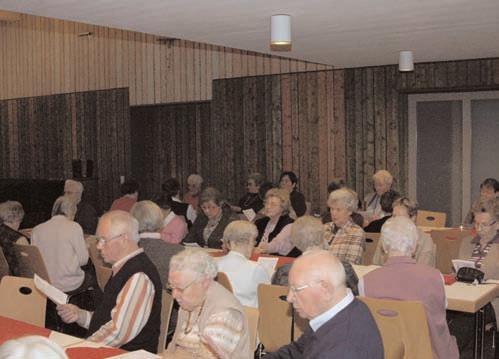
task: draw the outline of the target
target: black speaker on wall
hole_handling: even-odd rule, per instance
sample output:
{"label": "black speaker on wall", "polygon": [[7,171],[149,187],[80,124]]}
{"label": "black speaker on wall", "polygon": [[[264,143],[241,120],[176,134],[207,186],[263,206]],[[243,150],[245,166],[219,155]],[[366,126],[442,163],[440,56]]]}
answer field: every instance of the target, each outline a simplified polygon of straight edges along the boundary
{"label": "black speaker on wall", "polygon": [[72,162],[72,170],[73,178],[82,178],[82,161],[78,159],[73,159]]}

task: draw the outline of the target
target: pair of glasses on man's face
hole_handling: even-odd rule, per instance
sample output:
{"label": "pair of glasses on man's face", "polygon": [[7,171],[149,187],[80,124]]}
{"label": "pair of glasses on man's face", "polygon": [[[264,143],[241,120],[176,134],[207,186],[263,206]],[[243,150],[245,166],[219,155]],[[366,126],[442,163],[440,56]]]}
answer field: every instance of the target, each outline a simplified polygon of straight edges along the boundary
{"label": "pair of glasses on man's face", "polygon": [[173,286],[171,283],[167,283],[167,287],[166,288],[167,292],[171,294],[175,290],[181,294],[182,294],[192,285],[199,279],[197,278],[194,279],[186,285],[182,287],[177,286]]}
{"label": "pair of glasses on man's face", "polygon": [[102,246],[106,245],[109,242],[115,239],[119,238],[125,234],[123,233],[120,234],[115,236],[114,236],[110,238],[101,237],[97,237],[97,243]]}

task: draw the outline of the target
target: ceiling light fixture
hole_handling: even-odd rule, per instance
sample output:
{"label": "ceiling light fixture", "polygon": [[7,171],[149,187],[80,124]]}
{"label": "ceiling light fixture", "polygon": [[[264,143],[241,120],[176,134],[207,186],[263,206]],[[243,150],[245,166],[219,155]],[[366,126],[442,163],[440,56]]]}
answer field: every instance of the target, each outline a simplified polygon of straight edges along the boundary
{"label": "ceiling light fixture", "polygon": [[400,51],[399,56],[399,71],[402,72],[407,72],[414,71],[414,63],[413,52],[411,51]]}
{"label": "ceiling light fixture", "polygon": [[277,14],[271,16],[271,49],[277,51],[291,51],[291,16],[284,14]]}

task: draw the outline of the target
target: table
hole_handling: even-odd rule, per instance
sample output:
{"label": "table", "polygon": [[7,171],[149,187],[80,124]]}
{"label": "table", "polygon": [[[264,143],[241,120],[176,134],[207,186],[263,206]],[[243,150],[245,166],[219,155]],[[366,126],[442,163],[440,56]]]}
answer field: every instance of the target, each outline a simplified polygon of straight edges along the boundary
{"label": "table", "polygon": [[[484,306],[499,296],[499,285],[497,281],[491,281],[484,284],[476,285],[460,282],[456,282],[450,285],[445,285],[445,291],[448,303],[447,309],[468,313],[473,313],[475,316],[474,358],[483,358],[483,352],[485,329],[485,325]],[[374,265],[369,266],[353,265],[353,268],[359,278],[361,278],[366,274],[379,267]]]}

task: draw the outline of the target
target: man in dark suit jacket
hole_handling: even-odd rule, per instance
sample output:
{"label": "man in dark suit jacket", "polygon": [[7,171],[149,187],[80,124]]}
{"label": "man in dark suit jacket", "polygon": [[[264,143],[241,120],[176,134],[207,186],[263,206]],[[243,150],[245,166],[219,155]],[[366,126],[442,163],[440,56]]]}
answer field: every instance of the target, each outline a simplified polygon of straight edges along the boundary
{"label": "man in dark suit jacket", "polygon": [[354,359],[382,359],[384,355],[383,346],[380,334],[375,322],[367,306],[355,298],[345,283],[345,272],[339,260],[327,250],[313,250],[306,253],[294,262],[289,275],[289,293],[287,299],[293,306],[297,313],[302,317],[310,320],[309,327],[299,339],[281,348],[276,352],[268,354],[263,358],[272,359],[304,358],[311,359],[349,358]]}

